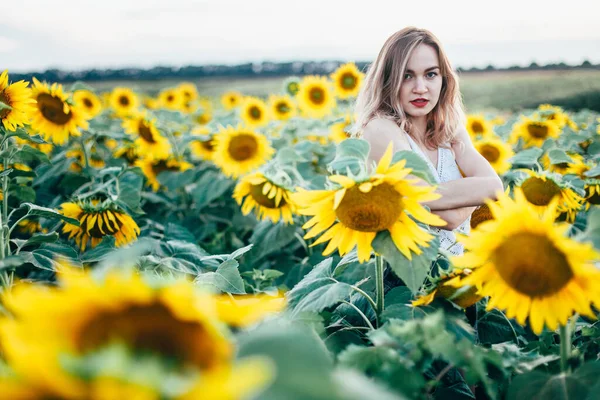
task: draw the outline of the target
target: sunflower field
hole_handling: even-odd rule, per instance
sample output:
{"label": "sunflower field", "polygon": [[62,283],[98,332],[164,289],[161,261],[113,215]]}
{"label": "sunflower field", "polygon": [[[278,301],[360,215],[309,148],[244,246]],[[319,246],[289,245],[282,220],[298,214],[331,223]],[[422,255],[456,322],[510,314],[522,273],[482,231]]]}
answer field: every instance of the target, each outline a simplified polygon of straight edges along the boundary
{"label": "sunflower field", "polygon": [[203,96],[190,81],[149,94],[124,86],[100,93],[80,81],[68,87],[52,82],[12,82],[7,70],[0,77],[0,399],[206,399],[210,400],[475,399],[600,399],[600,269],[600,115],[586,110],[571,113],[549,103],[516,113],[497,111],[469,115],[466,124],[475,146],[504,180],[505,192],[474,210],[470,235],[457,235],[466,252],[458,257],[442,247],[434,229],[446,223],[421,203],[439,198],[430,168],[415,152],[388,150],[377,164],[368,164],[369,143],[348,133],[355,120],[353,105],[364,76],[351,62],[327,76],[289,77],[279,92],[256,98],[231,89],[217,98]]}

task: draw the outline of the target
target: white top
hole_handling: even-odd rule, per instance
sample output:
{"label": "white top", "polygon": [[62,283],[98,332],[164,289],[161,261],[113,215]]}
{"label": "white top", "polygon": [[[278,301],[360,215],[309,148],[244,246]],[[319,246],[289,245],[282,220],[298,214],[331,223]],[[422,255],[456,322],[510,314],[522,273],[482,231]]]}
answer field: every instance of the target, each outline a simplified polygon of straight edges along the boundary
{"label": "white top", "polygon": [[[448,148],[438,147],[437,171],[429,158],[409,135],[407,135],[411,148],[415,152],[425,160],[429,166],[432,173],[438,183],[446,182],[463,178],[456,163],[453,152]],[[455,255],[462,255],[464,252],[464,246],[460,243],[456,242],[456,236],[454,232],[459,232],[463,234],[469,234],[470,230],[470,222],[471,216],[458,227],[452,231],[431,227],[432,231],[436,233],[440,239],[440,247]]]}

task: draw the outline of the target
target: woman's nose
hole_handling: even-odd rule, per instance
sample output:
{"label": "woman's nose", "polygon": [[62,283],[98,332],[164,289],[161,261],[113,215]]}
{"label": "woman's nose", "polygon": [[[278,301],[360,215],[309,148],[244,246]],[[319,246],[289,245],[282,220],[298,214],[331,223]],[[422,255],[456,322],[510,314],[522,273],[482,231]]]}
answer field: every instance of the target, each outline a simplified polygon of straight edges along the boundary
{"label": "woman's nose", "polygon": [[415,85],[413,88],[413,92],[418,94],[425,93],[427,90],[427,88],[423,79],[419,78],[418,78],[416,79],[415,80]]}

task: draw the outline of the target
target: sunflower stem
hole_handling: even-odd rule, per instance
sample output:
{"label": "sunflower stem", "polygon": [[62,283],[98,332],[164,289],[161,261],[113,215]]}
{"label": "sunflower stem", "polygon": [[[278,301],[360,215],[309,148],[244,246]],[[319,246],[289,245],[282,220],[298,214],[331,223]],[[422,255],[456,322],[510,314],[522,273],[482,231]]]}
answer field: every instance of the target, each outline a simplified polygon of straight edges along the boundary
{"label": "sunflower stem", "polygon": [[563,326],[562,324],[559,329],[560,339],[560,359],[561,371],[564,373],[568,373],[570,369],[569,364],[569,359],[571,355],[571,343],[570,326],[568,322]]}
{"label": "sunflower stem", "polygon": [[384,309],[384,261],[382,256],[376,255],[375,271],[376,287],[376,313],[379,320],[382,313]]}

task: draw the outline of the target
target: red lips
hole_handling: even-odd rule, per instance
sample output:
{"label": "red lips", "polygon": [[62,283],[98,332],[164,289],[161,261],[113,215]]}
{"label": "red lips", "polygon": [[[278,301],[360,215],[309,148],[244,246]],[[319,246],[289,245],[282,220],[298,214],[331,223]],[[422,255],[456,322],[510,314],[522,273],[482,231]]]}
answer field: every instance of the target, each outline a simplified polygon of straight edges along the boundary
{"label": "red lips", "polygon": [[410,101],[410,103],[417,107],[421,108],[426,106],[428,104],[428,100],[423,98],[420,98]]}

